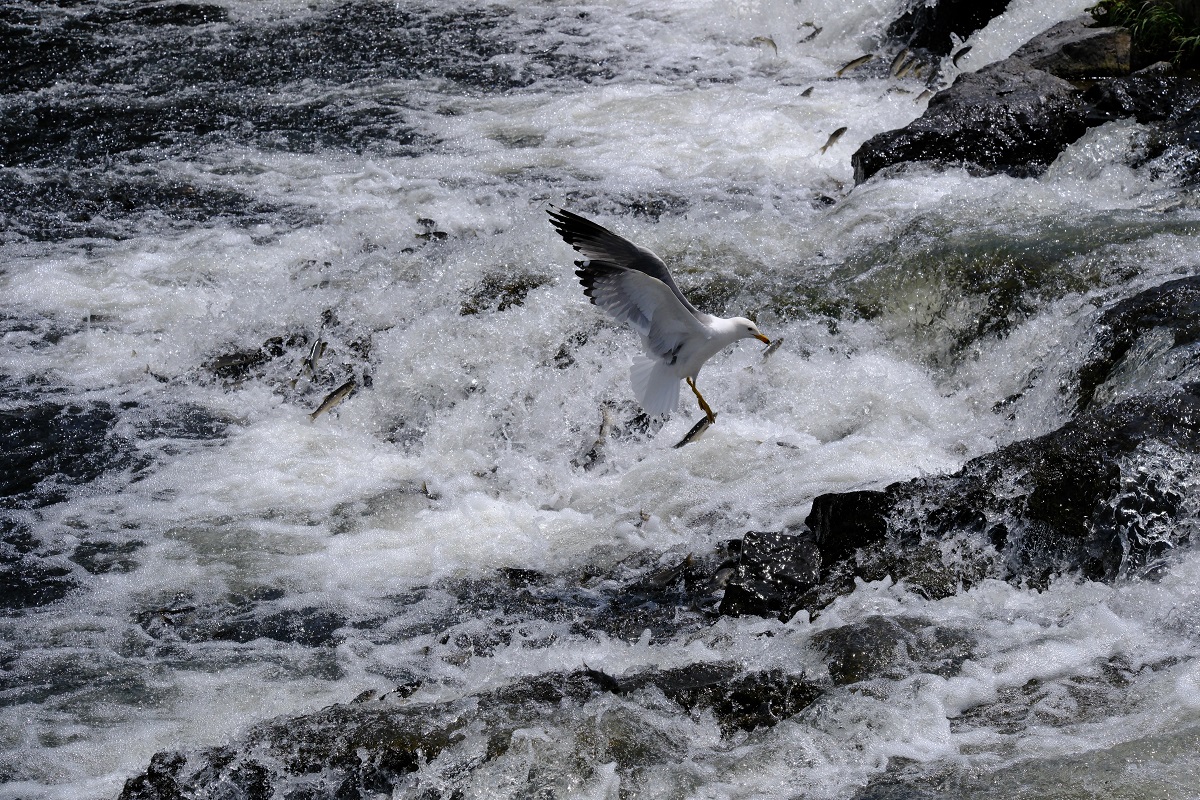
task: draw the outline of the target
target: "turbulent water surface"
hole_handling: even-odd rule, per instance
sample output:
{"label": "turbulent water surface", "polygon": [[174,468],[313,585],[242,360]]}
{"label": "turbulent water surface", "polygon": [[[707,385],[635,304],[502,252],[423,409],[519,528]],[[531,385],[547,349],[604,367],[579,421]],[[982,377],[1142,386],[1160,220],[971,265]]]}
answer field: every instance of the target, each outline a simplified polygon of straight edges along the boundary
{"label": "turbulent water surface", "polygon": [[[937,599],[892,579],[865,581],[812,618],[717,617],[708,607],[590,624],[609,584],[713,553],[747,532],[801,527],[816,496],[958,470],[968,459],[1059,428],[1075,410],[1068,379],[1089,347],[1089,326],[1109,304],[1194,270],[1200,217],[1167,154],[1146,158],[1144,126],[1123,120],[1092,129],[1037,179],[915,167],[854,186],[849,156],[871,135],[905,125],[924,110],[923,89],[1007,55],[1034,34],[1085,9],[1089,0],[1020,1],[971,38],[971,54],[894,79],[885,32],[902,0],[558,3],[274,2],[8,2],[0,12],[7,54],[23,68],[0,75],[0,326],[0,426],[6,452],[0,592],[0,797],[111,798],[161,750],[189,753],[237,741],[258,723],[401,688],[431,708],[583,665],[618,676],[706,661],[827,676],[817,636],[850,623],[889,617],[959,632],[972,645],[946,669],[914,657],[868,680],[829,687],[815,703],[773,725],[728,731],[709,712],[619,692],[518,714],[501,753],[466,738],[392,787],[399,797],[844,797],[936,782],[960,797],[1185,797],[1200,784],[1200,555],[1179,551],[1153,576],[1092,583],[1067,575],[1039,588],[989,578]],[[783,346],[767,359],[751,339],[712,359],[698,381],[720,419],[697,443],[672,447],[700,416],[690,398],[660,429],[639,419],[626,372],[637,338],[588,305],[545,215],[548,203],[574,209],[659,252],[698,307],[750,316]],[[330,412],[309,417],[327,395],[353,380],[353,392]],[[880,57],[837,78],[836,69],[866,51]]]}

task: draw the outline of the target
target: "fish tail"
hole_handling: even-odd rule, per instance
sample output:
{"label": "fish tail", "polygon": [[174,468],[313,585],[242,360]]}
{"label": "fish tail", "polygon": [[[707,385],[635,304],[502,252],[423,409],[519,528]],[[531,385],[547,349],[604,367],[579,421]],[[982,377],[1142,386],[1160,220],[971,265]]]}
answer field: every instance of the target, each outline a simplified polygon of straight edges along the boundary
{"label": "fish tail", "polygon": [[664,415],[676,409],[678,405],[680,378],[669,369],[668,365],[657,359],[644,355],[639,355],[634,358],[630,371],[631,382],[635,393],[644,411],[651,417]]}

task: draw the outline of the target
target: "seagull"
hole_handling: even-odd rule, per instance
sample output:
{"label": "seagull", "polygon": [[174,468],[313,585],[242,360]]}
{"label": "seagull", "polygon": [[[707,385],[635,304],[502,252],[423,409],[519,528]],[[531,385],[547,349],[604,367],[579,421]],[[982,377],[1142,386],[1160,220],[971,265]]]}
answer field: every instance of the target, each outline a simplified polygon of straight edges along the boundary
{"label": "seagull", "polygon": [[615,319],[632,327],[642,338],[644,354],[635,357],[629,373],[634,391],[644,411],[651,417],[662,416],[676,409],[679,399],[679,380],[685,380],[711,425],[716,416],[695,385],[701,365],[725,347],[744,338],[754,338],[769,345],[771,340],[760,332],[755,323],[745,317],[721,318],[699,311],[684,297],[663,261],[656,254],[575,213],[552,206],[548,212],[553,226],[563,239],[585,258],[575,262],[577,275],[588,299]]}

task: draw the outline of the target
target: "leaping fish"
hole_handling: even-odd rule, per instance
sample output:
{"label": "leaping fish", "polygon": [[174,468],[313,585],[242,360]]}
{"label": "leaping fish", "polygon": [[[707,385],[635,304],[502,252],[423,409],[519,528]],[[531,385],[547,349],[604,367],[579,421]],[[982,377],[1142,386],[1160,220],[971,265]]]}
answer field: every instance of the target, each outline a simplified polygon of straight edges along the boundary
{"label": "leaping fish", "polygon": [[840,77],[845,73],[850,71],[869,62],[874,58],[874,54],[866,54],[850,61],[837,70],[835,76]]}
{"label": "leaping fish", "polygon": [[329,411],[341,403],[353,392],[356,387],[356,381],[352,378],[345,383],[334,390],[326,397],[316,410],[309,415],[311,420],[316,420],[320,415]]}
{"label": "leaping fish", "polygon": [[837,142],[848,129],[845,125],[834,131],[829,137],[825,144],[820,149],[820,153],[823,154]]}
{"label": "leaping fish", "polygon": [[775,42],[771,37],[765,36],[756,36],[751,39],[752,44],[761,44],[769,46],[776,55],[778,55],[778,48]]}
{"label": "leaping fish", "polygon": [[703,416],[685,435],[674,447],[676,449],[680,448],[697,440],[705,433],[714,421],[707,416]]}

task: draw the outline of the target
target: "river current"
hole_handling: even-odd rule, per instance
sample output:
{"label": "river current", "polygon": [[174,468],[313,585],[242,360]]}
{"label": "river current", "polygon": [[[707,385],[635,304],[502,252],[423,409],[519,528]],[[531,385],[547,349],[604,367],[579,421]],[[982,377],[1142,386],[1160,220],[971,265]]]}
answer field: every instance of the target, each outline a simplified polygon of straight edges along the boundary
{"label": "river current", "polygon": [[[709,716],[607,697],[520,727],[505,758],[470,772],[438,758],[418,770],[423,796],[849,798],[883,774],[954,777],[959,797],[1194,797],[1200,782],[1200,554],[1181,552],[1156,580],[1081,581],[1066,575],[1042,590],[993,580],[932,600],[898,581],[863,582],[814,618],[718,617],[677,630],[595,630],[487,600],[495,575],[593,576],[666,567],[746,533],[801,526],[816,496],[953,471],[971,458],[1059,427],[1071,413],[1059,380],[1082,358],[1081,331],[1107,303],[1195,270],[1200,214],[1166,163],[1135,159],[1146,129],[1130,120],[1095,127],[1036,179],[915,166],[854,185],[850,156],[864,140],[920,116],[930,89],[1009,54],[1037,32],[1083,11],[1087,0],[1021,0],[969,39],[971,53],[893,78],[885,32],[902,0],[540,3],[291,2],[5,3],[4,28],[29,67],[4,79],[0,225],[0,406],[8,448],[25,459],[4,477],[4,611],[0,619],[0,798],[111,798],[161,750],[190,752],[235,741],[255,724],[410,685],[426,701],[447,700],[583,664],[614,676],[704,660],[822,672],[814,634],[869,617],[918,618],[972,632],[971,656],[950,673],[914,671],[834,689],[792,719],[730,736]],[[661,428],[640,424],[627,373],[638,339],[588,304],[545,214],[550,204],[576,210],[660,254],[696,305],[720,315],[749,314],[781,347],[768,357],[749,339],[711,359],[698,382],[720,419],[697,443],[672,448],[700,416],[689,395]],[[933,265],[1038,273],[998,313]],[[623,754],[587,744],[606,725],[626,725]],[[326,396],[353,381],[353,391],[330,411],[312,416]],[[878,57],[837,77],[838,68],[866,52]],[[662,740],[672,759],[638,760]]]}

